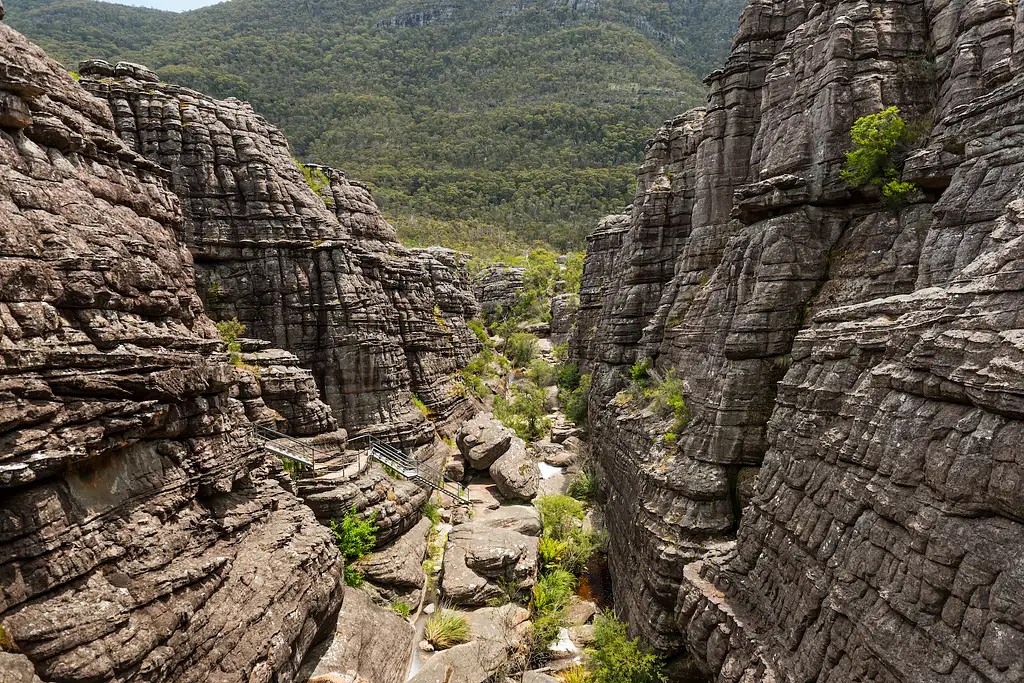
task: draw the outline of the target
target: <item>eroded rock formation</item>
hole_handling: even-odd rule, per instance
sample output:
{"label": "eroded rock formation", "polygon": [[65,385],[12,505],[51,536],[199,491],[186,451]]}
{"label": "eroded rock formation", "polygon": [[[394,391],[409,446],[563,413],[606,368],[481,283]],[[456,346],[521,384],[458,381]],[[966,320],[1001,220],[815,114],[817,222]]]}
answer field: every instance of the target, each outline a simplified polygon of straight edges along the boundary
{"label": "eroded rock formation", "polygon": [[[708,107],[669,121],[649,144],[631,214],[609,218],[590,239],[573,349],[595,376],[590,405],[593,450],[609,482],[608,519],[616,600],[638,633],[667,653],[686,652],[718,681],[1019,681],[1024,675],[1024,559],[1019,550],[1024,531],[1024,457],[1018,443],[1024,420],[1020,332],[1024,287],[1019,268],[1024,207],[1024,75],[1024,9],[1012,3],[878,2],[854,1],[807,5],[775,0],[748,5],[727,66],[711,76]],[[920,190],[899,208],[884,207],[875,193],[848,188],[839,175],[854,119],[890,106],[924,131],[903,172]],[[659,378],[673,371],[684,381],[689,419],[674,439],[663,436],[675,426],[644,411],[645,401],[617,393],[627,387],[626,367],[649,358]],[[756,495],[741,513],[758,466]]]}
{"label": "eroded rock formation", "polygon": [[151,681],[290,681],[321,627],[342,603],[341,562],[329,535],[306,506],[282,487],[283,471],[252,441],[244,403],[238,397],[238,372],[219,351],[220,339],[197,294],[191,255],[179,240],[186,230],[180,203],[169,187],[166,171],[119,140],[107,103],[89,95],[64,70],[16,32],[0,24],[0,248],[0,617],[5,635],[46,681],[146,680]]}
{"label": "eroded rock formation", "polygon": [[142,66],[91,61],[80,65],[83,86],[109,103],[118,135],[132,148],[171,171],[170,186],[182,199],[183,222],[179,235],[195,258],[198,292],[211,315],[218,319],[239,318],[247,333],[295,353],[302,366],[312,369],[322,395],[342,427],[350,431],[372,431],[410,444],[427,442],[434,428],[411,401],[414,393],[440,422],[466,414],[470,406],[452,383],[452,376],[480,346],[466,323],[480,313],[459,253],[439,248],[405,249],[363,185],[328,167],[307,166],[304,172],[291,157],[285,137],[254,112],[249,104],[232,99],[220,101],[182,87],[158,82],[157,76]]}

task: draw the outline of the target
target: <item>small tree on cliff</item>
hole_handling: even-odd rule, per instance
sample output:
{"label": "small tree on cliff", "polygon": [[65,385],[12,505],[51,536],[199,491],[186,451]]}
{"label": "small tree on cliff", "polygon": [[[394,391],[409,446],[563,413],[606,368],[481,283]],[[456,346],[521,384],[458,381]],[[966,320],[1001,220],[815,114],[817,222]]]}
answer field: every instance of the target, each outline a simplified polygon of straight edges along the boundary
{"label": "small tree on cliff", "polygon": [[904,163],[913,137],[897,107],[889,107],[881,112],[856,119],[851,129],[851,138],[855,146],[854,150],[846,153],[846,160],[840,177],[851,186],[870,185],[878,186],[886,203],[892,205],[898,205],[917,189],[913,184],[900,180]]}

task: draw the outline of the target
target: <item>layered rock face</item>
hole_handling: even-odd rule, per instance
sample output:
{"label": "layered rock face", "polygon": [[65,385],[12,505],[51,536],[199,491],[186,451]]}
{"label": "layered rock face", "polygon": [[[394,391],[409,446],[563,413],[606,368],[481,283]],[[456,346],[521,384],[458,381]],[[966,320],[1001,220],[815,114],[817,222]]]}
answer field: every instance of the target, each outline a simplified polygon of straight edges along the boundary
{"label": "layered rock face", "polygon": [[[637,631],[665,652],[687,652],[716,680],[1019,681],[1024,674],[1024,559],[1018,551],[1024,531],[1024,464],[1016,435],[1024,428],[1020,399],[1024,386],[1019,342],[1024,288],[1018,269],[1024,193],[1024,76],[1024,10],[1010,3],[840,2],[808,6],[781,1],[752,3],[744,13],[732,57],[712,78],[708,107],[667,123],[649,145],[631,215],[609,218],[590,239],[573,349],[594,375],[591,411],[594,451],[609,484],[610,559],[617,603]],[[923,134],[903,173],[921,189],[903,207],[887,208],[873,194],[849,189],[839,176],[854,119],[895,105]],[[672,371],[684,382],[689,418],[675,440],[662,438],[674,426],[645,412],[645,401],[624,395],[626,365],[649,358],[662,379]],[[744,509],[758,467],[756,495]]]}
{"label": "layered rock face", "polygon": [[501,310],[507,310],[513,307],[518,303],[520,294],[524,287],[523,276],[526,268],[509,266],[503,263],[495,263],[488,266],[477,275],[473,284],[475,297],[479,301],[484,314],[490,316]]}
{"label": "layered rock face", "polygon": [[410,445],[428,441],[434,428],[414,406],[410,395],[415,393],[441,422],[464,415],[469,406],[450,378],[480,346],[466,322],[480,314],[459,254],[442,248],[406,249],[397,242],[394,229],[384,220],[366,188],[333,169],[310,165],[303,171],[291,157],[285,138],[246,104],[232,99],[218,101],[188,89],[163,83],[143,66],[94,62],[81,65],[83,86],[109,103],[118,135],[132,148],[171,171],[171,188],[181,197],[184,219],[180,236],[194,256],[199,293],[211,315],[219,319],[239,318],[248,334],[295,353],[301,365],[311,368],[325,400],[344,429],[376,432]]}
{"label": "layered rock face", "polygon": [[22,655],[3,655],[4,672],[33,681],[25,657],[46,681],[290,681],[322,624],[339,610],[342,600],[341,562],[329,535],[305,505],[282,487],[283,473],[251,440],[245,405],[240,396],[239,373],[219,351],[220,340],[197,295],[192,260],[179,238],[186,232],[181,208],[163,169],[118,139],[107,103],[88,95],[64,70],[16,32],[0,25],[0,383],[0,624]]}

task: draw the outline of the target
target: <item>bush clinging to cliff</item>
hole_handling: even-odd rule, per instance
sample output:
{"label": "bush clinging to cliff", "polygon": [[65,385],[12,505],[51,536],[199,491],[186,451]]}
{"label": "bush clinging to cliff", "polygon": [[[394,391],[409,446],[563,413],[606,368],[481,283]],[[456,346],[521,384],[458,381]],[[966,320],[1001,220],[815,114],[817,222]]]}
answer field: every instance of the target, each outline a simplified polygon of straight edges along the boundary
{"label": "bush clinging to cliff", "polygon": [[881,112],[862,117],[856,120],[851,129],[850,135],[855,148],[846,154],[846,160],[840,177],[851,186],[874,185],[880,188],[884,200],[889,204],[898,204],[906,199],[916,188],[912,183],[902,182],[900,178],[910,143],[914,137],[908,128],[897,107],[889,107]]}

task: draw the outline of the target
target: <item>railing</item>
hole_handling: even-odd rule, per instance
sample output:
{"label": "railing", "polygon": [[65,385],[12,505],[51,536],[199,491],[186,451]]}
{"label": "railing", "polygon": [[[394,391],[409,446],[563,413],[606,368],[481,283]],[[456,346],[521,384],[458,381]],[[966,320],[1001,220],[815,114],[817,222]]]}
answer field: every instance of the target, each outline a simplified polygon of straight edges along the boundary
{"label": "railing", "polygon": [[319,449],[311,444],[303,442],[293,437],[259,425],[253,425],[253,433],[256,438],[263,443],[265,449],[281,458],[296,462],[314,472]]}
{"label": "railing", "polygon": [[[464,491],[460,484],[446,478],[442,472],[408,456],[399,449],[368,434],[363,434],[349,441],[349,445],[365,440],[368,446],[371,458],[403,477],[426,485],[462,503],[469,504],[470,500],[463,495]],[[453,486],[455,491],[448,487]]]}

